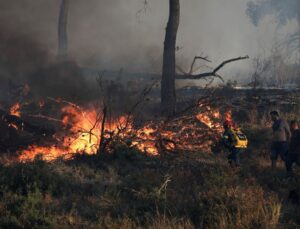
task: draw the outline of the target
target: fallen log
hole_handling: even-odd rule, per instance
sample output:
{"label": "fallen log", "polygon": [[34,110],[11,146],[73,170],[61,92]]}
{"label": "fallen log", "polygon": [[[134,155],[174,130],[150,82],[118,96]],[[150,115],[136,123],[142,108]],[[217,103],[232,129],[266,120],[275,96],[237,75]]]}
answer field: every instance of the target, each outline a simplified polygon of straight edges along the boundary
{"label": "fallen log", "polygon": [[22,131],[30,133],[35,135],[44,136],[52,136],[55,132],[54,128],[46,127],[44,126],[34,125],[26,121],[20,117],[13,115],[10,114],[3,110],[0,110],[0,119],[2,123],[6,123],[9,126],[14,128],[19,131]]}

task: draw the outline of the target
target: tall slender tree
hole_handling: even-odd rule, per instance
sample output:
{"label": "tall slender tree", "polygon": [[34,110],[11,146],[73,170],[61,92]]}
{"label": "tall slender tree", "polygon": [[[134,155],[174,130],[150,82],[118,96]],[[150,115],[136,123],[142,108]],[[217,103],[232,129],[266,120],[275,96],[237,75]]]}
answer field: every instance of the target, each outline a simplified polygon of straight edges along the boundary
{"label": "tall slender tree", "polygon": [[[219,70],[229,63],[250,58],[247,56],[235,58],[224,61],[218,66],[210,72],[206,72],[201,74],[192,75],[192,71],[183,75],[176,75],[176,43],[178,30],[180,22],[180,0],[169,0],[169,15],[166,30],[164,44],[163,60],[163,64],[161,84],[161,109],[163,114],[167,116],[171,116],[175,114],[176,110],[176,100],[175,79],[202,79],[210,77],[214,78],[214,77],[222,79],[222,77],[218,74]],[[197,58],[207,60],[207,58],[195,57],[194,61],[191,68],[192,69]],[[144,0],[145,7],[147,7],[148,0]]]}
{"label": "tall slender tree", "polygon": [[68,36],[67,31],[68,23],[68,19],[69,5],[70,1],[68,0],[61,0],[60,10],[59,14],[58,25],[58,57],[64,59],[67,57],[68,53]]}
{"label": "tall slender tree", "polygon": [[161,85],[161,106],[163,114],[170,116],[174,114],[176,110],[176,100],[175,83],[175,79],[176,71],[175,73],[176,65],[176,42],[180,19],[180,0],[169,0],[169,17],[167,26],[166,31],[164,43],[163,64],[162,76]]}

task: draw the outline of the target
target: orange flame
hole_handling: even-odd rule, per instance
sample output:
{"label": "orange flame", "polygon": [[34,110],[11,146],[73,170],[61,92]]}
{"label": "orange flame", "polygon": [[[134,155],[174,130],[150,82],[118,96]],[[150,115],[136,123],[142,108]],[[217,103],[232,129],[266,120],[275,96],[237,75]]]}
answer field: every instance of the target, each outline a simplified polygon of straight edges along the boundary
{"label": "orange flame", "polygon": [[11,124],[8,124],[8,126],[13,128],[17,130],[19,129],[17,125],[13,123],[9,123]]}
{"label": "orange flame", "polygon": [[219,120],[221,117],[221,115],[219,111],[218,110],[214,110],[210,107],[208,105],[206,112],[202,112],[196,115],[196,117],[200,122],[204,124],[211,129],[214,129],[218,131],[216,132],[220,132],[221,126]]}
{"label": "orange flame", "polygon": [[13,105],[10,109],[10,114],[18,117],[21,117],[21,110],[20,112],[21,107],[20,103],[17,103]]}
{"label": "orange flame", "polygon": [[232,122],[232,112],[233,111],[229,110],[225,113],[225,120],[231,122]]}
{"label": "orange flame", "polygon": [[232,118],[232,110],[230,109],[229,108],[225,114],[225,122],[229,123],[232,127],[235,127],[235,125]]}
{"label": "orange flame", "polygon": [[42,158],[47,161],[52,160],[60,156],[69,158],[71,154],[69,153],[77,153],[84,152],[88,154],[93,154],[97,152],[97,148],[99,144],[100,133],[100,129],[99,125],[101,126],[100,122],[96,122],[97,118],[97,114],[95,110],[90,111],[82,112],[71,106],[66,107],[62,108],[62,113],[64,114],[62,118],[62,123],[69,135],[63,138],[58,146],[42,147],[35,145],[31,146],[27,149],[21,152],[20,161],[25,161],[34,159],[37,155],[41,154]]}
{"label": "orange flame", "polygon": [[[61,157],[68,159],[75,153],[79,153],[96,154],[100,143],[101,132],[102,118],[101,114],[94,109],[83,111],[80,110],[76,107],[70,105],[62,108],[63,117],[61,121],[65,130],[59,135],[64,136],[66,133],[67,137],[58,138],[59,143],[58,146],[51,146],[47,147],[35,145],[30,146],[28,149],[22,151],[19,160],[24,161],[33,160],[37,155],[41,155],[42,159],[48,161]],[[127,125],[127,120],[125,117],[121,116],[117,121],[113,122],[107,122],[105,126],[105,131],[113,131],[120,130]]]}
{"label": "orange flame", "polygon": [[39,102],[38,100],[38,104],[39,108],[43,108],[45,105],[45,101],[44,100],[40,100]]}
{"label": "orange flame", "polygon": [[[150,122],[139,128],[134,128],[131,117],[122,116],[113,121],[106,121],[105,128],[105,139],[109,138],[108,133],[118,133],[118,136],[125,142],[128,138],[131,142],[129,147],[134,147],[141,151],[151,155],[159,155],[162,143],[164,148],[169,151],[180,150],[184,151],[188,150],[193,151],[198,151],[204,149],[209,149],[215,138],[211,138],[212,135],[220,135],[223,130],[221,122],[221,115],[219,111],[210,108],[205,111],[198,114],[191,119],[190,117],[183,117],[174,122],[173,126],[164,129],[160,129],[161,122],[156,123]],[[43,160],[50,161],[60,157],[66,159],[70,159],[74,154],[79,153],[96,154],[100,143],[102,124],[102,114],[95,109],[89,109],[83,110],[76,106],[68,105],[61,109],[62,114],[61,121],[63,129],[54,136],[57,140],[57,145],[43,146],[33,145],[20,152],[19,160],[23,162],[34,159],[37,155],[41,155]],[[231,112],[224,115],[226,119],[231,119]],[[197,120],[204,124],[203,126],[194,121]]]}
{"label": "orange flame", "polygon": [[210,128],[214,127],[213,126],[213,124],[209,116],[205,114],[199,113],[201,114],[196,115],[196,118],[201,122]]}

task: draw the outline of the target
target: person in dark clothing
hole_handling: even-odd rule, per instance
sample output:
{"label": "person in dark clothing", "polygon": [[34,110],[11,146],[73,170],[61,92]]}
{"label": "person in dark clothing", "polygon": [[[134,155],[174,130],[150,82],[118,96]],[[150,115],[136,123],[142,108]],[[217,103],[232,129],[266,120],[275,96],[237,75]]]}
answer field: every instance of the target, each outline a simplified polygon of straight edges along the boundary
{"label": "person in dark clothing", "polygon": [[298,122],[294,120],[294,121],[291,122],[291,132],[292,134],[290,144],[289,151],[286,158],[286,168],[289,176],[293,174],[293,170],[292,167],[295,162],[299,167],[300,165],[300,133],[299,126]]}
{"label": "person in dark clothing", "polygon": [[273,135],[271,149],[271,163],[272,169],[275,169],[276,167],[278,156],[280,156],[283,161],[286,161],[286,156],[288,152],[289,146],[288,142],[291,136],[290,128],[288,124],[284,119],[280,118],[279,114],[277,111],[273,111],[269,113],[273,122],[272,128],[273,132]]}

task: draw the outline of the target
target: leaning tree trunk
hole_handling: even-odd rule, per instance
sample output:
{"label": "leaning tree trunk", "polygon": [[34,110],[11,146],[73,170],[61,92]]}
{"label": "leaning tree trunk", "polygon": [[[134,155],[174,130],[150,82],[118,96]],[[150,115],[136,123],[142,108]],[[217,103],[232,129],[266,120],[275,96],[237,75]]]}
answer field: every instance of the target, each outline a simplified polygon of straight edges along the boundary
{"label": "leaning tree trunk", "polygon": [[68,16],[69,4],[69,0],[62,0],[61,3],[59,16],[58,27],[58,57],[64,59],[67,57],[68,47],[67,27],[68,23]]}
{"label": "leaning tree trunk", "polygon": [[175,82],[175,78],[176,56],[176,41],[179,24],[180,18],[180,0],[169,0],[169,18],[166,30],[164,45],[163,63],[163,67],[161,85],[161,105],[162,111],[164,115],[170,116],[174,114],[176,110],[176,103]]}

